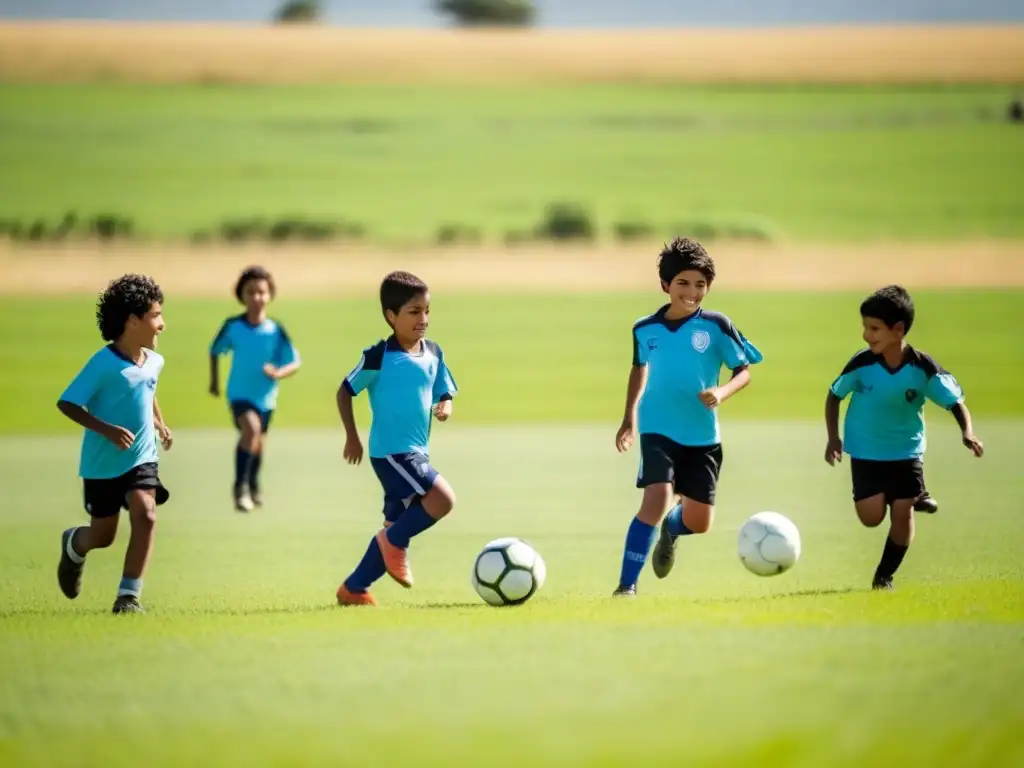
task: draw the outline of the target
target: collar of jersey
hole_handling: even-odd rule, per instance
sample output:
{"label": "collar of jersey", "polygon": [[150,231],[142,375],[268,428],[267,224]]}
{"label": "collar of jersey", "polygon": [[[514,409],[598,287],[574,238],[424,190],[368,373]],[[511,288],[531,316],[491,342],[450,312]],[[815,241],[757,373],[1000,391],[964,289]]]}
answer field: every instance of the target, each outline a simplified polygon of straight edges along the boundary
{"label": "collar of jersey", "polygon": [[414,353],[404,349],[398,342],[396,336],[393,334],[386,339],[385,350],[391,352],[399,352],[416,358],[421,357],[425,354],[426,348],[425,340],[421,339],[419,353]]}
{"label": "collar of jersey", "polygon": [[904,350],[904,356],[898,366],[891,368],[888,364],[883,355],[880,354],[874,355],[875,363],[888,373],[894,375],[899,372],[905,367],[913,364],[917,357],[917,353],[912,346],[908,344]]}
{"label": "collar of jersey", "polygon": [[676,320],[667,319],[665,316],[671,305],[667,303],[655,313],[657,320],[665,327],[672,332],[678,331],[683,325],[692,320],[698,318],[702,315],[703,308],[699,307],[695,312],[683,318]]}
{"label": "collar of jersey", "polygon": [[143,367],[149,359],[149,350],[143,349],[145,356],[141,364],[136,364],[135,361],[125,355],[118,349],[114,343],[107,344],[107,349],[119,359],[135,367]]}

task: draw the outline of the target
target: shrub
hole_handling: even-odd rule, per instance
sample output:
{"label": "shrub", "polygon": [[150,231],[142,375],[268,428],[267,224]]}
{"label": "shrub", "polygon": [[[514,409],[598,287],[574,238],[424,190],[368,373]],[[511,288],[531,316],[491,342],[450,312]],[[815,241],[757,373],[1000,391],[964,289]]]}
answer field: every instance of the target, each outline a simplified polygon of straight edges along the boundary
{"label": "shrub", "polygon": [[274,21],[279,24],[315,23],[321,19],[323,11],[323,4],[317,0],[288,0],[279,7],[274,16]]}
{"label": "shrub", "polygon": [[548,206],[544,220],[537,227],[535,231],[538,238],[547,238],[555,240],[592,240],[596,234],[596,229],[589,214],[583,206],[575,203],[557,202]]}
{"label": "shrub", "polygon": [[537,12],[532,0],[436,0],[435,5],[436,10],[443,15],[452,17],[459,26],[488,26],[527,27],[533,24]]}

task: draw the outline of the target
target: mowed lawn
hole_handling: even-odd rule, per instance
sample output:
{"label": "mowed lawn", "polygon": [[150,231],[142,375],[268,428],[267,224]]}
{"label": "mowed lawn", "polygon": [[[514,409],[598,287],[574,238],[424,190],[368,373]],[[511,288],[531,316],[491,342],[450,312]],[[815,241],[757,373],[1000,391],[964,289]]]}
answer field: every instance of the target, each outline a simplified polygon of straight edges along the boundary
{"label": "mowed lawn", "polygon": [[[613,425],[465,427],[454,422],[435,429],[434,459],[460,495],[452,517],[416,541],[412,553],[418,583],[410,593],[383,582],[378,610],[336,608],[333,593],[379,523],[379,495],[371,469],[345,467],[337,431],[282,429],[273,435],[266,463],[267,506],[244,517],[230,507],[231,432],[182,430],[162,465],[173,500],[162,509],[156,553],[145,587],[146,616],[110,616],[124,544],[89,556],[83,595],[73,604],[60,596],[55,581],[59,531],[83,519],[74,472],[78,441],[73,437],[4,437],[0,443],[2,600],[0,619],[0,763],[14,765],[411,765],[1019,765],[1024,753],[1017,729],[1024,718],[1020,640],[1024,622],[1024,569],[1021,565],[1022,420],[981,419],[977,428],[990,450],[982,461],[970,457],[951,424],[933,418],[927,468],[930,488],[943,505],[938,516],[919,518],[918,538],[891,594],[867,590],[885,532],[860,528],[851,509],[848,468],[831,470],[822,462],[823,436],[819,423],[735,421],[726,425],[726,460],[713,534],[683,543],[676,571],[664,582],[645,570],[636,602],[612,601],[624,532],[640,496],[633,486],[637,455],[617,456],[612,447]],[[491,609],[468,586],[472,557],[485,542],[502,534],[528,537],[548,560],[548,584],[520,609]],[[737,527],[748,514],[764,508],[781,510],[800,525],[805,553],[795,570],[762,580],[743,571],[734,550]]]}
{"label": "mowed lawn", "polygon": [[689,87],[639,85],[515,87],[129,85],[105,83],[74,86],[0,85],[0,218],[57,220],[68,208],[81,214],[114,213],[132,217],[143,235],[183,237],[197,230],[213,230],[224,218],[301,216],[359,221],[377,242],[431,241],[447,222],[473,227],[492,240],[533,228],[552,201],[576,201],[588,207],[605,236],[622,220],[647,221],[658,235],[700,224],[810,240],[1020,236],[1024,231],[1024,199],[1018,183],[1024,164],[1018,130],[1004,119],[1011,92],[1005,87]]}

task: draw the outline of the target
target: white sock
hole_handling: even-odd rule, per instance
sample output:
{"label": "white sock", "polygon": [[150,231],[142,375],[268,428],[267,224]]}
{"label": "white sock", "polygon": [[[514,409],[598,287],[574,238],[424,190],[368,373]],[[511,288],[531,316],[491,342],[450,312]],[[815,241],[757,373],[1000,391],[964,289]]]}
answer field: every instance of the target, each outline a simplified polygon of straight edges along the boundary
{"label": "white sock", "polygon": [[74,536],[78,529],[76,526],[67,540],[66,551],[69,558],[73,563],[78,564],[84,563],[85,557],[79,554],[74,550],[72,542],[73,542]]}

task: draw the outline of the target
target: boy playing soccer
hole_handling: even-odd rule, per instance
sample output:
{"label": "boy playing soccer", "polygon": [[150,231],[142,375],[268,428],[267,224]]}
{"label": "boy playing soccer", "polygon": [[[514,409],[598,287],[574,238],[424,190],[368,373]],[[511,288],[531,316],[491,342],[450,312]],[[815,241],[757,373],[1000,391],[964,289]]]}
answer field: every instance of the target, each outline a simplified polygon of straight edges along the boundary
{"label": "boy playing soccer", "polygon": [[362,390],[368,390],[372,412],[369,446],[371,464],[384,490],[384,526],[372,539],[360,563],[336,591],[339,605],[376,605],[368,588],[386,572],[406,589],[414,584],[407,553],[411,539],[426,530],[451,511],[455,502],[454,491],[430,464],[428,453],[431,414],[441,422],[449,420],[457,388],[438,344],[425,339],[430,309],[430,297],[427,285],[410,273],[394,272],[386,276],[379,290],[382,312],[393,333],[389,338],[365,349],[358,365],[346,376],[337,394],[337,405],[346,433],[344,457],[349,464],[360,464],[364,451],[355,423],[352,401]]}
{"label": "boy playing soccer", "polygon": [[[831,466],[842,459],[843,451],[850,455],[855,509],[863,525],[876,528],[890,511],[890,530],[871,586],[875,589],[892,589],[894,577],[914,536],[913,512],[924,491],[922,458],[926,448],[925,427],[922,411],[926,398],[952,412],[962,431],[963,444],[979,457],[983,454],[983,445],[974,435],[970,415],[963,401],[963,393],[955,378],[927,355],[906,344],[905,337],[912,327],[915,311],[910,295],[901,286],[891,285],[876,291],[861,304],[863,338],[869,347],[855,355],[832,384],[826,399],[825,416],[828,440],[824,458]],[[845,419],[843,440],[839,432],[840,401],[852,395]]]}
{"label": "boy playing soccer", "polygon": [[[658,267],[662,290],[669,295],[670,303],[633,325],[633,361],[628,383],[624,418],[615,438],[618,452],[629,450],[639,425],[641,458],[636,487],[644,489],[641,507],[628,528],[617,596],[635,597],[637,581],[655,538],[655,528],[665,517],[651,563],[657,577],[664,578],[674,566],[676,540],[679,536],[706,533],[712,524],[716,488],[723,458],[716,407],[750,383],[749,365],[762,361],[761,353],[743,337],[727,317],[700,307],[716,275],[713,260],[699,243],[687,238],[675,238],[660,253]],[[733,371],[729,383],[719,387],[720,370],[723,364]],[[680,499],[665,518],[675,496]]]}
{"label": "boy playing soccer", "polygon": [[280,381],[294,374],[301,365],[299,355],[281,324],[267,317],[267,306],[277,293],[273,279],[265,268],[254,266],[242,272],[235,286],[235,296],[246,308],[245,313],[225,320],[210,347],[210,393],[216,397],[220,395],[218,357],[231,351],[232,360],[227,389],[227,397],[234,422],[240,433],[235,455],[235,479],[233,489],[236,510],[246,513],[262,505],[259,478],[266,438],[275,407]]}
{"label": "boy playing soccer", "polygon": [[57,572],[59,587],[70,600],[79,596],[86,555],[92,550],[109,547],[115,539],[121,509],[129,511],[131,530],[122,577],[113,607],[114,614],[142,612],[140,598],[144,573],[152,549],[157,508],[170,498],[158,476],[157,437],[168,450],[173,442],[171,432],[165,425],[154,393],[165,359],[154,351],[157,337],[165,328],[162,316],[163,295],[159,287],[148,277],[130,274],[110,283],[98,301],[96,319],[103,339],[110,343],[93,355],[63,393],[57,404],[59,411],[85,429],[80,462],[85,509],[91,519],[89,525],[67,529],[61,537],[61,554]]}

